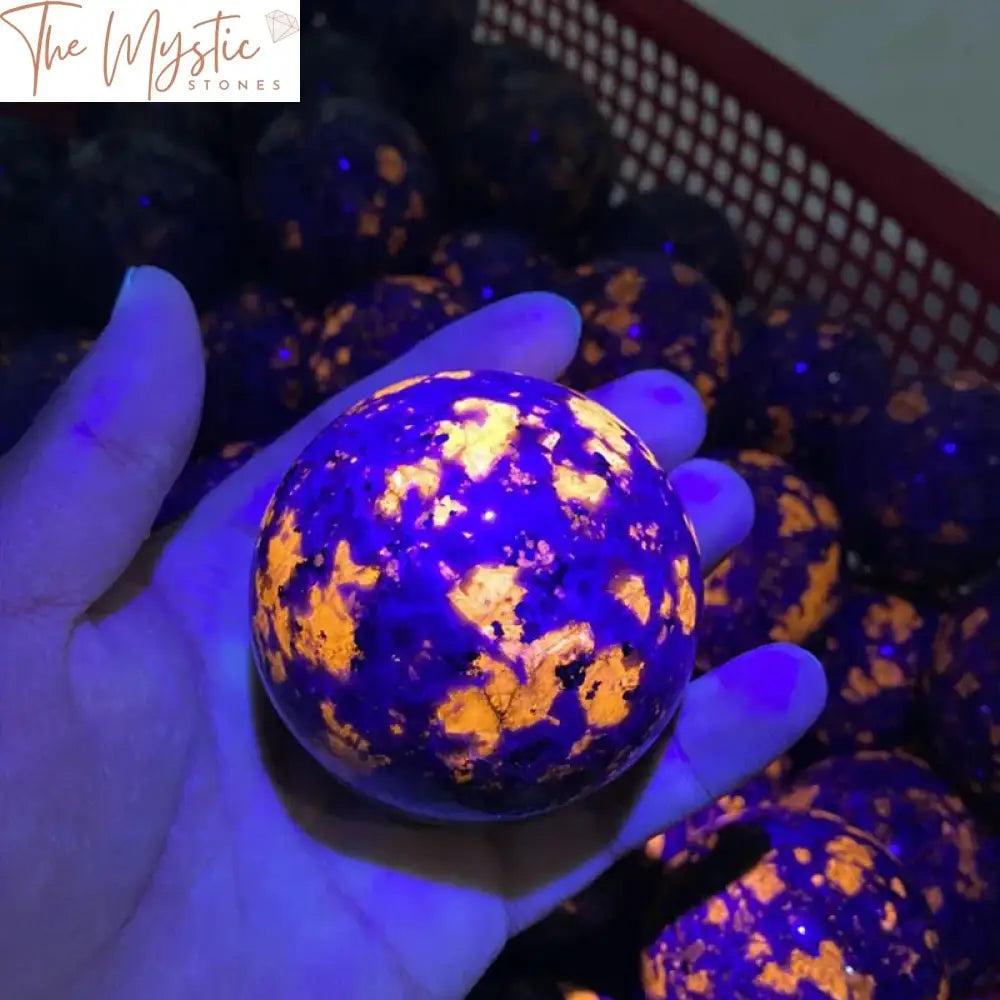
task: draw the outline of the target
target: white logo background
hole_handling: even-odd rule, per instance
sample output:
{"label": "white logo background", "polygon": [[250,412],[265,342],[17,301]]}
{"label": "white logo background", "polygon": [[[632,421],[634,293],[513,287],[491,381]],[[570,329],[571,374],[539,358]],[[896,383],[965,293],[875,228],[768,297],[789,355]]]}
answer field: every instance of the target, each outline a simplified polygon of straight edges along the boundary
{"label": "white logo background", "polygon": [[190,103],[235,102],[271,103],[299,101],[301,18],[297,2],[275,9],[273,0],[64,0],[0,0],[0,100],[10,102],[130,103],[148,101]]}

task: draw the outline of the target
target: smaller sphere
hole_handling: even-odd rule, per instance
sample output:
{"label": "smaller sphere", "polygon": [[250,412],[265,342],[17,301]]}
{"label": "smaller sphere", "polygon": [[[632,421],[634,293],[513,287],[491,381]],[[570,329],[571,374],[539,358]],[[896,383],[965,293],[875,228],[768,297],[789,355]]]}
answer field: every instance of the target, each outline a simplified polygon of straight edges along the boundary
{"label": "smaller sphere", "polygon": [[826,812],[795,813],[772,807],[761,809],[692,834],[683,851],[665,864],[661,888],[662,904],[652,916],[658,934],[642,955],[642,978],[647,1000],[702,1000],[706,996],[772,1000],[782,997],[890,997],[896,1000],[947,1000],[949,987],[928,912],[920,897],[906,892],[902,866],[875,839]]}
{"label": "smaller sphere", "polygon": [[965,790],[981,800],[987,808],[1000,814],[995,802],[1000,794],[1000,613],[1000,577],[994,576],[982,582],[965,595],[949,613],[943,614],[935,646],[932,669],[925,675],[925,704],[931,736],[941,765]]}
{"label": "smaller sphere", "polygon": [[830,320],[822,307],[807,302],[770,310],[765,316],[745,321],[741,352],[733,362],[731,377],[719,406],[720,434],[728,436],[737,445],[765,450],[791,462],[795,467],[827,484],[833,481],[836,469],[836,445],[841,428],[856,424],[875,409],[883,406],[889,394],[890,374],[888,361],[871,330],[861,324]]}
{"label": "smaller sphere", "polygon": [[244,466],[263,446],[250,442],[237,442],[225,445],[214,454],[195,459],[186,466],[166,496],[154,524],[154,530],[186,517],[206,496],[232,474]]}
{"label": "smaller sphere", "polygon": [[94,342],[93,335],[83,331],[56,330],[15,335],[0,334],[0,455],[12,448],[29,428],[46,403],[90,350]]}
{"label": "smaller sphere", "polygon": [[841,435],[838,480],[835,496],[842,510],[849,547],[858,551],[877,575],[907,584],[960,582],[994,566],[1000,551],[1000,387],[973,373],[925,374],[896,381],[887,403]]}
{"label": "smaller sphere", "polygon": [[214,160],[157,132],[110,131],[73,149],[68,180],[50,201],[55,240],[62,254],[75,263],[65,274],[67,306],[86,322],[106,323],[124,274],[129,266],[154,265],[166,269],[182,282],[199,309],[235,280],[243,236],[236,188]]}
{"label": "smaller sphere", "polygon": [[542,247],[568,259],[580,260],[595,227],[603,220],[620,159],[617,144],[588,87],[573,73],[521,42],[471,44],[459,50],[452,65],[422,97],[417,121],[447,178],[450,209],[455,219],[512,226],[536,237]]}
{"label": "smaller sphere", "polygon": [[435,173],[421,139],[409,124],[392,113],[357,100],[333,97],[289,108],[271,123],[259,140],[248,183],[248,208],[255,222],[260,244],[280,288],[320,302],[342,289],[368,281],[383,273],[423,269],[436,237],[431,211],[437,188]]}
{"label": "smaller sphere", "polygon": [[8,116],[0,116],[0,223],[3,237],[0,241],[0,327],[5,333],[17,329],[35,329],[51,320],[79,322],[80,316],[61,316],[52,303],[51,275],[78,266],[76,260],[54,256],[51,227],[55,221],[47,216],[47,202],[63,180],[67,152],[65,143],[35,123]]}
{"label": "smaller sphere", "polygon": [[782,803],[786,808],[829,811],[877,838],[902,863],[906,885],[921,894],[928,905],[941,941],[941,953],[951,973],[954,990],[965,989],[990,967],[995,956],[995,930],[1000,913],[1000,845],[976,823],[963,803],[924,761],[903,752],[872,752],[828,759],[804,771]]}
{"label": "smaller sphere", "polygon": [[660,255],[638,253],[580,266],[557,290],[577,306],[583,319],[579,350],[565,376],[567,383],[584,392],[639,369],[661,366],[682,376],[697,389],[707,409],[712,409],[719,386],[728,378],[730,361],[738,345],[730,304],[690,267]]}
{"label": "smaller sphere", "polygon": [[932,608],[918,607],[903,597],[853,588],[813,643],[826,672],[829,693],[823,711],[795,750],[798,762],[862,750],[890,749],[912,745],[919,737],[918,686],[930,665],[938,615]]}
{"label": "smaller sphere", "polygon": [[465,314],[465,306],[451,284],[429,277],[411,275],[386,277],[337,299],[323,310],[313,348],[308,357],[308,369],[314,391],[321,399],[335,393],[393,361],[428,336]]}
{"label": "smaller sphere", "polygon": [[414,378],[382,390],[345,412],[309,445],[282,480],[264,516],[253,562],[253,646],[262,682],[289,728],[331,773],[367,796],[419,816],[443,820],[510,818],[549,811],[606,785],[639,759],[672,718],[691,672],[701,599],[699,555],[689,522],[666,476],[642,441],[602,406],[561,386],[506,372],[454,372]]}
{"label": "smaller sphere", "polygon": [[430,274],[453,285],[470,309],[523,292],[550,290],[554,287],[556,265],[548,256],[538,251],[531,239],[518,233],[497,229],[467,229],[448,234],[442,238],[432,256]]}
{"label": "smaller sphere", "polygon": [[659,862],[668,860],[684,849],[687,840],[693,833],[749,811],[776,803],[787,789],[787,784],[792,766],[788,755],[782,755],[775,759],[762,772],[753,776],[735,789],[719,797],[683,820],[647,840],[644,849],[645,857],[651,861]]}
{"label": "smaller sphere", "polygon": [[688,193],[676,185],[666,184],[656,189],[628,198],[611,212],[601,249],[611,257],[621,252],[646,251],[661,252],[699,271],[735,306],[742,299],[746,283],[742,246],[724,214],[702,198]]}
{"label": "smaller sphere", "polygon": [[838,606],[840,595],[840,533],[838,513],[832,502],[781,459],[759,451],[748,450],[718,455],[740,474],[750,487],[755,503],[755,519],[748,538],[705,578],[706,603],[699,641],[699,669],[709,669],[759,645],[775,641],[805,643],[828,620]]}
{"label": "smaller sphere", "polygon": [[206,357],[206,384],[201,426],[197,446],[199,453],[214,452],[237,440],[261,441],[285,432],[318,403],[307,364],[320,330],[319,315],[301,307],[295,300],[267,288],[249,285],[201,315],[201,325]]}

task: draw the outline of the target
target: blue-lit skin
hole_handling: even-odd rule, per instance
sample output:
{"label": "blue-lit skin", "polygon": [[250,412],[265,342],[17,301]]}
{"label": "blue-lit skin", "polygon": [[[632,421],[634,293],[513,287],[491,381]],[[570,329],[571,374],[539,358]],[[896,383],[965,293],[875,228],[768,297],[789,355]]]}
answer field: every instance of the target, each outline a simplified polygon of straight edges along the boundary
{"label": "blue-lit skin", "polygon": [[539,250],[529,236],[498,228],[465,229],[450,233],[441,238],[432,256],[430,274],[452,284],[464,301],[474,308],[485,302],[502,299],[519,292],[551,289],[557,280],[555,262]]}
{"label": "blue-lit skin", "polygon": [[391,387],[350,410],[309,445],[282,482],[265,515],[254,561],[254,646],[262,680],[290,729],[330,771],[360,791],[417,815],[440,819],[485,819],[542,813],[597,789],[628,768],[668,724],[690,675],[701,596],[699,557],[689,524],[663,472],[643,444],[602,407],[560,386],[520,376],[488,372],[444,374]]}
{"label": "blue-lit skin", "polygon": [[216,452],[191,461],[175,481],[163,502],[153,526],[153,530],[181,519],[192,511],[198,503],[229,476],[245,465],[267,442],[235,442],[224,446]]}
{"label": "blue-lit skin", "polygon": [[681,851],[666,861],[655,924],[663,929],[642,954],[642,979],[646,1000],[698,1000],[735,997],[757,1000],[855,998],[870,1000],[949,1000],[948,980],[928,907],[904,883],[905,868],[871,835],[849,826],[833,814],[764,807],[691,833]]}
{"label": "blue-lit skin", "polygon": [[795,303],[740,321],[742,350],[733,362],[731,377],[721,396],[718,412],[714,416],[718,438],[775,453],[826,484],[832,480],[835,467],[836,444],[840,429],[857,423],[886,400],[890,377],[889,364],[872,331],[862,325],[831,320],[821,306],[811,303]]}
{"label": "blue-lit skin", "polygon": [[995,566],[1000,555],[1000,388],[974,372],[900,377],[883,403],[840,441],[837,494],[850,544],[876,574],[908,584],[923,584],[941,588],[960,585]]}
{"label": "blue-lit skin", "polygon": [[827,759],[802,773],[782,803],[786,808],[823,810],[837,814],[847,822],[875,836],[901,861],[904,882],[911,891],[921,895],[931,911],[940,940],[942,957],[950,969],[954,995],[959,995],[992,966],[996,956],[996,928],[1000,913],[1000,844],[974,818],[953,790],[924,761],[903,752],[872,752]]}
{"label": "blue-lit skin", "polygon": [[825,708],[795,751],[797,762],[806,762],[830,755],[909,746],[919,729],[918,683],[930,668],[938,617],[937,611],[923,602],[918,606],[904,597],[852,588],[846,593],[840,607],[811,645],[820,651],[829,686]]}
{"label": "blue-lit skin", "polygon": [[740,347],[730,305],[707,281],[690,267],[658,253],[623,253],[579,267],[560,285],[559,291],[578,306],[584,321],[578,354],[564,377],[567,384],[584,392],[633,371],[651,367],[664,367],[686,378],[698,391],[707,409],[712,410],[721,385],[728,379],[731,360]]}

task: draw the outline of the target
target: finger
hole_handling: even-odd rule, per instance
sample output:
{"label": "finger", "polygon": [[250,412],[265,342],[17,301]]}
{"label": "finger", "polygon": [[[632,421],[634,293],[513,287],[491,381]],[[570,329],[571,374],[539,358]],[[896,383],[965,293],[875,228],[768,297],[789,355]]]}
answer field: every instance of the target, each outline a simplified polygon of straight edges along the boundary
{"label": "finger", "polygon": [[680,377],[662,370],[652,369],[634,372],[590,392],[589,396],[609,410],[636,433],[653,453],[662,467],[669,471],[698,451],[705,436],[706,418],[703,404],[694,389]]}
{"label": "finger", "polygon": [[200,333],[195,310],[183,286],[166,271],[144,266],[128,274],[108,325],[95,346],[7,457],[0,472],[1,601],[36,602],[43,598],[72,610],[81,610],[102,594],[125,568],[148,533],[163,498],[187,458],[197,429],[204,386],[204,366]]}
{"label": "finger", "polygon": [[403,379],[448,370],[509,370],[546,379],[556,379],[570,362],[576,350],[580,331],[580,315],[568,301],[549,293],[528,293],[514,296],[465,316],[425,339],[398,359],[333,397],[253,459],[209,497],[199,510],[197,516],[214,520],[235,518],[239,526],[255,532],[267,503],[278,481],[309,442],[339,414],[379,389]]}
{"label": "finger", "polygon": [[821,711],[826,697],[826,679],[820,663],[804,649],[787,644],[773,644],[742,655],[690,684],[673,735],[620,830],[615,845],[615,854],[625,853],[755,775],[789,747],[809,728]]}
{"label": "finger", "polygon": [[706,459],[693,459],[676,468],[669,477],[691,522],[700,548],[703,574],[708,573],[734,548],[743,542],[749,534],[754,518],[754,505],[751,491],[740,475],[722,463]]}

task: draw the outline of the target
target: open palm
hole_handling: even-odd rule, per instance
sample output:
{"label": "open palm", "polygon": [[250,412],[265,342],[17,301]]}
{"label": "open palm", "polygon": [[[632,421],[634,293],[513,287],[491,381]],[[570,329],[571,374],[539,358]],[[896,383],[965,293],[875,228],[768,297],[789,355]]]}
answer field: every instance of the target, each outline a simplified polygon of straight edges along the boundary
{"label": "open palm", "polygon": [[[185,461],[197,427],[204,378],[197,322],[185,292],[168,274],[146,267],[134,273],[99,344],[14,450],[0,460],[0,802],[0,975],[8,998],[311,1000],[462,998],[509,938],[595,878],[619,856],[760,768],[795,739],[820,709],[825,687],[816,661],[791,646],[773,646],[742,657],[691,684],[671,737],[623,779],[583,803],[540,819],[511,824],[441,827],[408,824],[375,809],[331,783],[282,730],[259,695],[249,659],[249,570],[256,529],[272,490],[297,453],[333,416],[377,388],[408,375],[458,368],[509,369],[555,379],[575,352],[579,318],[567,304],[547,294],[517,296],[459,321],[321,408],[215,490],[183,524],[144,543],[162,498]],[[705,421],[696,396],[682,381],[664,373],[644,371],[594,394],[642,436],[671,475],[695,526],[707,567],[743,538],[752,517],[749,493],[735,475],[716,463],[688,459],[699,447]]]}

